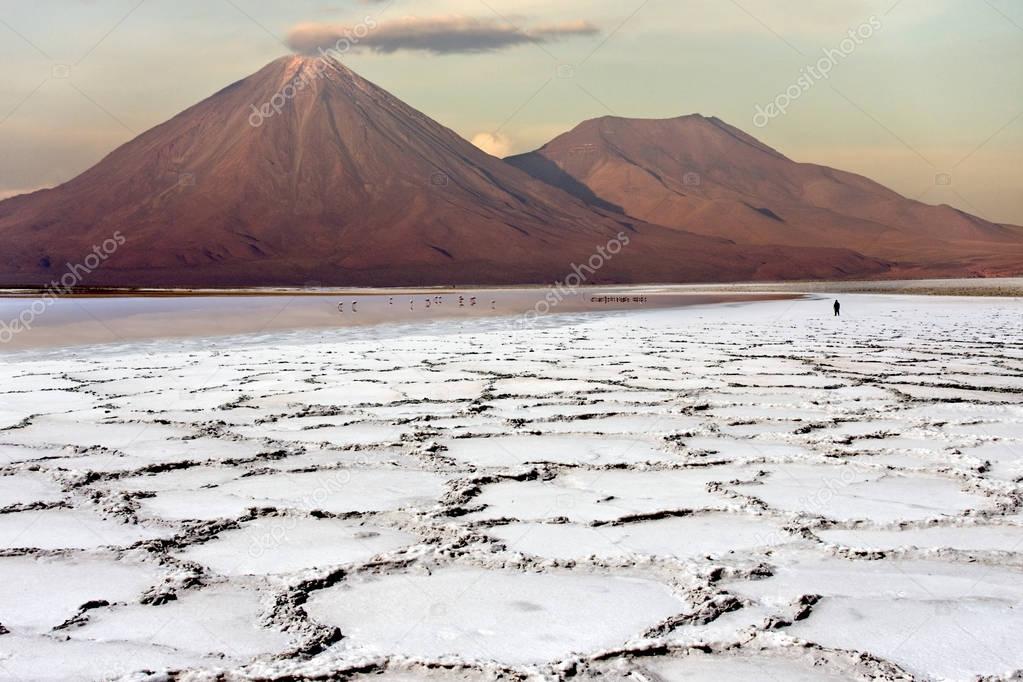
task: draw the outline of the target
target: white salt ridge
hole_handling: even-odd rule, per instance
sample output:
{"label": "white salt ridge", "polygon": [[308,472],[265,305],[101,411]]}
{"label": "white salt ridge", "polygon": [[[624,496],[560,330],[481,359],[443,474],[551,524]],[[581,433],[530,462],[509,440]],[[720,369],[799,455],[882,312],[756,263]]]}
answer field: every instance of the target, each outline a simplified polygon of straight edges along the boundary
{"label": "white salt ridge", "polygon": [[295,392],[283,393],[268,397],[256,399],[251,403],[257,407],[286,408],[293,405],[328,406],[350,406],[385,403],[403,400],[403,395],[398,391],[387,386],[373,383],[344,381],[342,386],[328,386]]}
{"label": "white salt ridge", "polygon": [[523,379],[503,379],[495,382],[493,393],[500,395],[539,396],[546,397],[551,395],[566,394],[571,397],[586,393],[598,391],[605,391],[612,387],[607,384],[583,380],[570,380],[521,378]]}
{"label": "white salt ridge", "polygon": [[195,460],[199,461],[253,457],[264,450],[259,443],[246,443],[214,438],[188,438],[193,433],[188,429],[149,422],[139,423],[99,423],[46,417],[35,421],[28,427],[0,434],[0,439],[7,443],[37,446],[70,444],[85,448],[99,446],[128,455],[131,459],[127,468],[138,468],[155,463]]}
{"label": "white salt ridge", "polygon": [[740,439],[709,437],[682,438],[682,443],[687,452],[709,452],[730,461],[757,460],[772,461],[805,460],[815,457],[810,451],[801,446],[756,439]]}
{"label": "white salt ridge", "polygon": [[610,464],[635,464],[649,462],[680,462],[679,457],[657,447],[651,442],[638,439],[623,439],[577,436],[508,436],[476,439],[455,439],[445,443],[448,449],[444,455],[479,467],[492,468],[514,468],[530,462],[553,462],[567,464],[605,465]]}
{"label": "white salt ridge", "polygon": [[811,661],[785,658],[768,654],[740,654],[714,655],[694,652],[682,658],[671,658],[644,660],[639,664],[640,674],[655,675],[660,679],[681,682],[720,682],[724,680],[742,680],[754,682],[852,682],[861,678],[851,673],[815,667]]}
{"label": "white salt ridge", "polygon": [[798,539],[784,531],[780,525],[769,520],[722,514],[701,514],[616,526],[607,525],[595,527],[567,524],[514,523],[489,529],[488,533],[504,542],[510,550],[555,559],[581,559],[593,556],[600,558],[618,558],[642,555],[687,560],[708,556],[718,557],[729,553],[793,542]]}
{"label": "white salt ridge", "polygon": [[817,535],[826,542],[865,550],[928,549],[938,549],[945,548],[964,551],[982,551],[1023,552],[1023,526],[970,526],[911,528],[900,530],[858,529],[852,530],[833,529],[816,531]]}
{"label": "white salt ridge", "polygon": [[260,624],[264,612],[263,595],[254,590],[216,585],[180,594],[177,599],[158,606],[134,605],[106,607],[90,611],[88,624],[68,632],[72,639],[80,641],[124,643],[165,647],[194,656],[214,655],[236,664],[263,653],[284,650],[292,640],[291,636]]}
{"label": "white salt ridge", "polygon": [[48,503],[60,501],[64,496],[60,486],[50,478],[42,474],[31,472],[24,472],[11,475],[0,476],[0,508],[16,505],[22,505],[34,503]]}
{"label": "white salt ridge", "polygon": [[486,387],[485,382],[478,380],[472,381],[445,381],[423,382],[392,384],[392,388],[400,392],[405,400],[472,400],[481,395]]}
{"label": "white salt ridge", "polygon": [[208,466],[191,467],[118,478],[103,484],[103,487],[114,491],[133,492],[145,491],[158,492],[179,491],[183,490],[192,491],[201,488],[222,484],[240,477],[244,472],[239,469]]}
{"label": "white salt ridge", "polygon": [[385,511],[407,507],[427,508],[433,506],[444,491],[445,477],[435,473],[409,470],[330,469],[322,471],[293,473],[287,472],[244,477],[214,487],[166,492],[140,501],[145,514],[165,519],[197,519],[208,520],[238,516],[251,507],[267,507],[336,513]]}
{"label": "white salt ridge", "polygon": [[332,424],[330,418],[301,418],[287,421],[279,425],[275,423],[235,428],[234,433],[253,438],[268,438],[279,441],[311,444],[316,443],[327,443],[335,447],[396,443],[407,430],[384,424],[366,424],[358,423],[339,425]]}
{"label": "white salt ridge", "polygon": [[4,405],[0,413],[0,429],[16,427],[25,419],[39,415],[54,415],[88,409],[97,404],[95,397],[79,392],[56,390],[38,390],[33,392],[7,393],[0,393],[0,404]]}
{"label": "white salt ridge", "polygon": [[90,682],[97,680],[116,679],[139,672],[140,668],[157,673],[196,667],[214,668],[223,666],[224,660],[217,656],[203,656],[176,651],[162,646],[116,641],[88,641],[68,640],[61,636],[23,636],[13,633],[4,636],[0,642],[0,679],[15,682],[31,680]]}
{"label": "white salt ridge", "polygon": [[771,475],[756,484],[732,486],[732,490],[758,498],[774,509],[843,521],[862,519],[883,523],[899,520],[919,520],[957,516],[968,510],[991,507],[990,499],[963,490],[960,484],[951,479],[923,475],[911,476],[862,469],[851,466],[819,465],[787,465],[782,468],[775,465],[765,468]]}
{"label": "white salt ridge", "polygon": [[647,437],[654,437],[677,432],[698,429],[703,424],[703,419],[671,414],[644,414],[646,415],[601,417],[597,418],[533,423],[528,428],[541,429],[547,433],[557,434],[574,433],[627,434],[625,435],[642,434]]}
{"label": "white salt ridge", "polygon": [[753,477],[754,473],[733,467],[715,467],[660,471],[607,470],[564,474],[550,481],[500,482],[485,487],[471,503],[485,505],[485,509],[474,514],[473,518],[491,519],[510,518],[521,520],[541,520],[564,517],[576,522],[610,521],[629,516],[676,510],[726,509],[733,505],[726,496],[708,491],[708,483]]}
{"label": "white salt ridge", "polygon": [[174,530],[158,527],[133,525],[103,518],[88,510],[49,509],[0,514],[0,549],[35,548],[47,550],[66,549],[91,549],[108,546],[123,547],[133,545],[139,541],[172,536]]}
{"label": "white salt ridge", "polygon": [[37,558],[25,557],[0,557],[0,622],[7,628],[20,634],[32,633],[41,634],[63,623],[77,614],[80,607],[88,602],[103,600],[110,602],[134,601],[146,590],[159,582],[160,569],[154,566],[98,557],[68,558]]}
{"label": "white salt ridge", "polygon": [[0,466],[4,466],[18,462],[25,462],[59,456],[65,452],[63,448],[52,447],[46,448],[38,448],[16,445],[8,445],[0,444]]}
{"label": "white salt ridge", "polygon": [[312,446],[304,446],[305,452],[278,459],[260,461],[252,467],[275,469],[285,471],[314,468],[318,469],[335,468],[365,467],[373,465],[396,466],[411,468],[417,465],[415,458],[402,451],[401,447],[382,447],[369,449],[345,450],[326,449]]}
{"label": "white salt ridge", "polygon": [[83,447],[100,446],[115,450],[127,451],[131,446],[165,448],[167,442],[176,443],[175,439],[190,435],[190,431],[184,428],[152,423],[98,423],[70,416],[36,418],[28,427],[0,434],[5,442],[29,445],[71,444]]}
{"label": "white salt ridge", "polygon": [[771,604],[786,604],[803,595],[815,595],[858,598],[885,598],[911,600],[946,600],[951,602],[967,597],[1012,603],[1023,599],[1023,570],[975,564],[943,562],[931,559],[867,560],[851,560],[821,555],[804,549],[794,550],[782,549],[775,559],[776,567],[772,576],[763,580],[727,582],[723,585],[728,591]]}
{"label": "white salt ridge", "polygon": [[211,541],[193,546],[177,554],[178,558],[199,563],[209,568],[214,573],[231,576],[293,573],[309,568],[323,568],[356,562],[363,563],[375,556],[416,542],[415,538],[407,533],[381,527],[340,520],[285,516],[281,517],[265,517],[244,523],[241,528],[224,532]]}
{"label": "white salt ridge", "polygon": [[[663,585],[647,580],[610,576],[514,573],[450,568],[427,575],[399,575],[371,578],[327,589],[314,594],[305,608],[316,621],[340,627],[346,635],[345,646],[361,654],[390,652],[430,658],[453,657],[471,661],[496,661],[511,664],[536,664],[625,644],[662,620],[685,611],[688,605]],[[600,627],[580,626],[599,623]]]}
{"label": "white salt ridge", "polygon": [[864,651],[899,664],[914,674],[934,679],[965,680],[981,675],[1010,675],[1023,668],[1023,647],[1019,647],[1018,634],[1023,625],[1023,612],[1018,603],[993,602],[961,596],[954,601],[871,599],[842,598],[826,599],[815,607],[813,619],[799,622],[786,630],[790,634],[828,647]]}
{"label": "white salt ridge", "polygon": [[977,447],[964,449],[962,453],[965,457],[975,458],[990,465],[985,475],[989,478],[1006,481],[1023,481],[1023,442],[996,442],[982,445]]}

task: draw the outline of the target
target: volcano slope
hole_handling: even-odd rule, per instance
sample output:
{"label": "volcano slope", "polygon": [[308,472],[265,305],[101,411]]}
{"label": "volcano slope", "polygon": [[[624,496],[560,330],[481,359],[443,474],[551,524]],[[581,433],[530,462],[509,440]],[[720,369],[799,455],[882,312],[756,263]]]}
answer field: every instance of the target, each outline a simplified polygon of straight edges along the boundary
{"label": "volcano slope", "polygon": [[629,244],[588,276],[588,282],[670,282],[870,276],[886,272],[888,263],[842,247],[743,245],[721,238],[659,227],[590,205],[491,156],[335,61],[285,56],[124,145],[89,170],[64,185],[0,202],[0,285],[43,284],[59,278],[103,244],[118,242],[77,284],[169,286],[509,284],[560,281],[603,249]]}

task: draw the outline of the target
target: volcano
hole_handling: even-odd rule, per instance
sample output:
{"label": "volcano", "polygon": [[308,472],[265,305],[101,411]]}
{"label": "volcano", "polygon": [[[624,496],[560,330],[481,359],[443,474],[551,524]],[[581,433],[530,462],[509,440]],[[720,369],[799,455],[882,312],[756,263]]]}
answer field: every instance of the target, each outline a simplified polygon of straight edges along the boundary
{"label": "volcano", "polygon": [[98,286],[422,285],[544,283],[561,280],[610,241],[625,235],[629,244],[591,276],[589,282],[665,282],[867,276],[887,272],[889,264],[844,248],[736,244],[730,239],[659,226],[573,195],[491,156],[334,60],[293,56],[281,58],[115,150],[94,167],[63,185],[0,202],[0,285],[37,285],[49,282],[116,234],[122,244],[80,283]]}
{"label": "volcano", "polygon": [[1023,271],[1023,228],[992,223],[948,206],[931,206],[909,199],[865,177],[819,165],[796,162],[740,130],[716,118],[693,115],[660,120],[608,117],[587,121],[534,152],[506,159],[513,165],[602,209],[618,210],[635,218],[704,235],[723,237],[744,245],[830,246],[847,248],[894,264],[892,275],[974,276],[1018,274]]}

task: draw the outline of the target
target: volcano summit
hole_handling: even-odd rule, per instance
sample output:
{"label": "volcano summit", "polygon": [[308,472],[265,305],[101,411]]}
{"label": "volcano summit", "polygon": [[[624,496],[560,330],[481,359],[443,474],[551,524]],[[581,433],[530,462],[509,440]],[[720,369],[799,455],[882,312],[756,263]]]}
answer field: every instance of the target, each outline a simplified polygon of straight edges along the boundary
{"label": "volcano summit", "polygon": [[[585,123],[573,133],[600,153],[581,167],[558,156],[561,138],[534,155],[507,162],[491,156],[336,61],[289,55],[274,62],[118,148],[92,168],[62,186],[0,201],[0,233],[6,246],[0,260],[0,285],[47,284],[115,233],[125,242],[82,282],[94,286],[231,286],[511,284],[559,281],[606,243],[627,236],[628,247],[604,262],[587,283],[693,282],[885,276],[906,268],[903,250],[860,248],[877,235],[873,203],[835,227],[829,202],[834,189],[808,178],[793,192],[792,162],[721,123],[712,133],[728,144],[668,128],[655,131],[671,149],[655,149],[623,119]],[[893,214],[892,221],[910,226],[899,239],[929,241],[923,226],[943,216],[995,238],[999,249],[1019,246],[1020,232],[932,206],[932,213]],[[857,176],[829,174],[842,186],[863,186],[897,204],[898,195]],[[684,175],[695,171],[707,180],[699,192],[684,192]],[[720,178],[770,175],[754,188]],[[969,262],[954,274],[976,274]],[[847,203],[859,196],[847,193],[839,198]],[[622,144],[606,142],[613,133]]]}

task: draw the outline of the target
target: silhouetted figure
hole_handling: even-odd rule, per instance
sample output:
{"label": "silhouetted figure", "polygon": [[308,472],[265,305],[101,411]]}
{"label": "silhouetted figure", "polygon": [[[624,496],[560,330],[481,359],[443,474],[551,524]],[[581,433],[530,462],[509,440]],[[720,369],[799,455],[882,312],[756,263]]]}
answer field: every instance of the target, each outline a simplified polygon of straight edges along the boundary
{"label": "silhouetted figure", "polygon": [[355,313],[357,312],[357,302],[358,301],[354,300],[352,302],[352,312]]}
{"label": "silhouetted figure", "polygon": [[833,306],[834,312],[834,316],[840,316],[841,306],[840,302],[836,299]]}

